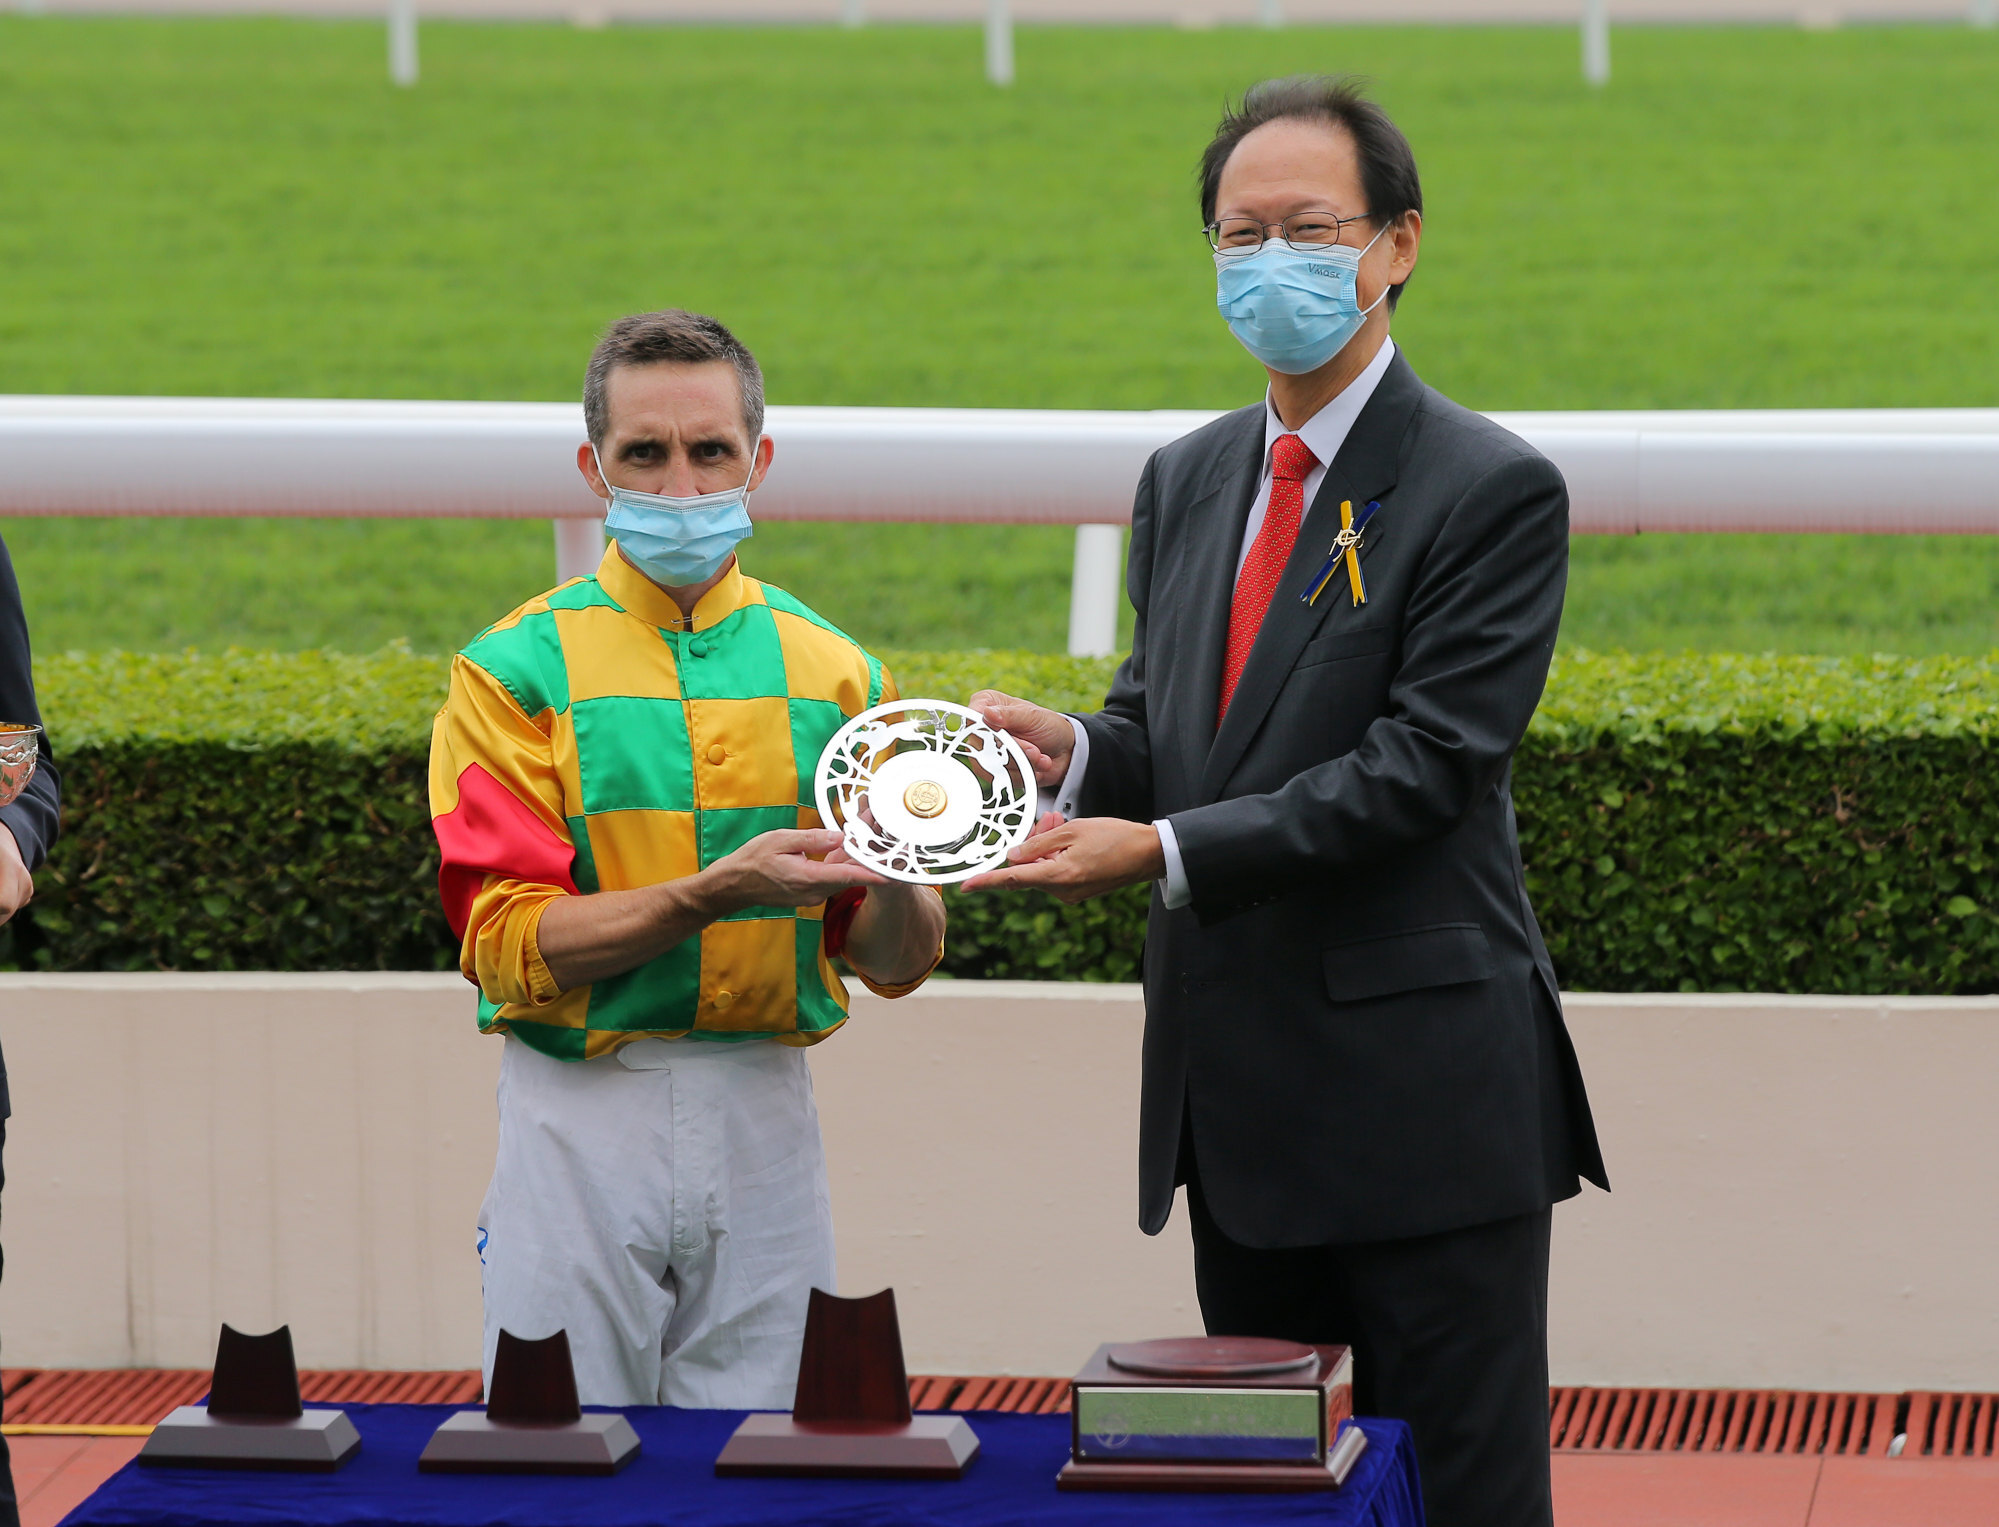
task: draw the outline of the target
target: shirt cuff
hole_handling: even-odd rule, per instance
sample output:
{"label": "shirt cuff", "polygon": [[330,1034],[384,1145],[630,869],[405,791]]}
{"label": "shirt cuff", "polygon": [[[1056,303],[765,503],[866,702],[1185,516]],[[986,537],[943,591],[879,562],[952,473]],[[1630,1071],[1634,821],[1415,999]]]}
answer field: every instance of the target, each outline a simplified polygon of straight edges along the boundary
{"label": "shirt cuff", "polygon": [[906,982],[898,983],[886,983],[875,980],[857,966],[850,965],[858,979],[872,992],[878,996],[891,1000],[898,999],[915,991],[926,982],[942,963],[945,951],[945,942],[941,939],[930,966],[920,975]]}
{"label": "shirt cuff", "polygon": [[1056,811],[1066,819],[1072,819],[1076,812],[1083,782],[1087,771],[1089,752],[1089,740],[1086,728],[1073,717],[1065,717],[1072,729],[1073,743],[1070,765],[1051,802],[1042,802],[1036,815],[1048,810]]}
{"label": "shirt cuff", "polygon": [[[1058,812],[1066,819],[1074,818],[1088,763],[1089,741],[1087,729],[1075,717],[1068,717],[1073,732],[1073,748],[1070,765],[1051,803],[1044,803],[1044,808]],[[1176,910],[1191,903],[1191,895],[1176,837],[1168,820],[1160,819],[1154,823],[1159,836],[1167,871],[1162,883],[1165,907]]]}
{"label": "shirt cuff", "polygon": [[1159,819],[1153,823],[1158,834],[1166,868],[1162,883],[1164,906],[1170,910],[1184,908],[1191,903],[1191,893],[1176,835],[1169,820]]}
{"label": "shirt cuff", "polygon": [[0,826],[8,830],[14,839],[25,868],[32,874],[40,868],[45,856],[45,846],[35,821],[18,802],[0,809]]}
{"label": "shirt cuff", "polygon": [[539,924],[548,907],[555,901],[557,895],[550,895],[530,911],[524,934],[524,972],[529,1006],[538,1008],[552,1004],[564,993],[544,960],[539,947]]}

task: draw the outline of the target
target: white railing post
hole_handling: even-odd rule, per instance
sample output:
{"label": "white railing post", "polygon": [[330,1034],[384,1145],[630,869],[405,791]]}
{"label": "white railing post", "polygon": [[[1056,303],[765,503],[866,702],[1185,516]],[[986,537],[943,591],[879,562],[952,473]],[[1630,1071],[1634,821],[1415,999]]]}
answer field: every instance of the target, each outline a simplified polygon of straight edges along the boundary
{"label": "white railing post", "polygon": [[1076,528],[1068,644],[1070,656],[1097,657],[1113,655],[1117,649],[1117,627],[1123,579],[1123,526],[1115,524],[1079,524]]}
{"label": "white railing post", "polygon": [[1284,17],[1282,0],[1259,0],[1259,21],[1262,26],[1269,29],[1278,29],[1284,25]]}
{"label": "white railing post", "polygon": [[1992,29],[1999,26],[1999,0],[1971,0],[1968,17],[1971,26],[1981,29]]}
{"label": "white railing post", "polygon": [[841,0],[840,11],[840,21],[843,26],[849,28],[859,28],[864,26],[866,21],[866,9],[865,0]]}
{"label": "white railing post", "polygon": [[1590,86],[1599,87],[1609,82],[1611,70],[1609,20],[1606,0],[1584,0],[1581,36],[1583,78]]}
{"label": "white railing post", "polygon": [[417,19],[414,0],[391,0],[388,17],[388,63],[391,81],[399,87],[412,87],[418,82],[419,70]]}
{"label": "white railing post", "polygon": [[600,519],[580,518],[558,518],[553,521],[556,555],[556,577],[558,583],[596,573],[604,553],[603,523]]}
{"label": "white railing post", "polygon": [[1015,78],[1013,30],[1009,0],[988,0],[985,30],[985,62],[987,81],[996,86],[1011,86]]}

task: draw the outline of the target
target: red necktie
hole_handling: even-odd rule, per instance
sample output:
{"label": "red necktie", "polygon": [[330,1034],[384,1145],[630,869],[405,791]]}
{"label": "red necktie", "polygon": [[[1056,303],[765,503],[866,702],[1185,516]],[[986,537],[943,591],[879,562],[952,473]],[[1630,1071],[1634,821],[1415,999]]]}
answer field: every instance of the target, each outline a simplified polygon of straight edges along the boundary
{"label": "red necktie", "polygon": [[1273,448],[1271,488],[1265,517],[1242,567],[1234,592],[1217,719],[1225,715],[1259,630],[1293,548],[1303,515],[1303,484],[1319,461],[1296,434],[1280,435]]}

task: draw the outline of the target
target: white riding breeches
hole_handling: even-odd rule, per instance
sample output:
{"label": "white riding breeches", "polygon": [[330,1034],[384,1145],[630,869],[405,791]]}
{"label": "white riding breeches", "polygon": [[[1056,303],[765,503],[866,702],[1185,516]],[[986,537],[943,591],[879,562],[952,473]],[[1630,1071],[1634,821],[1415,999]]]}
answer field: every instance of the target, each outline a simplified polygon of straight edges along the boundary
{"label": "white riding breeches", "polygon": [[533,1340],[566,1328],[583,1404],[788,1410],[792,1405],[809,1290],[835,1291],[834,1251],[826,1170],[807,1061],[802,1049],[770,1042],[636,1041],[607,1057],[577,1063],[552,1059],[508,1037],[498,1086],[499,1144],[494,1176],[479,1217],[484,1297],[484,1369],[489,1384],[499,1329]]}

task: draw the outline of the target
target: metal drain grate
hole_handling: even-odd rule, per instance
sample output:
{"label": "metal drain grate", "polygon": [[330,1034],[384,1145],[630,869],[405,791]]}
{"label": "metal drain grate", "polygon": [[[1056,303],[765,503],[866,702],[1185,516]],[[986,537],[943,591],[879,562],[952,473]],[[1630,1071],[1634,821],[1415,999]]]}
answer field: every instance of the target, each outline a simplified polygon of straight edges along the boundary
{"label": "metal drain grate", "polygon": [[1551,1392],[1550,1444],[1556,1451],[1684,1452],[1993,1458],[1999,1395],[1922,1392],[1892,1394],[1576,1387]]}
{"label": "metal drain grate", "polygon": [[471,1404],[482,1400],[481,1374],[476,1370],[417,1372],[337,1370],[300,1372],[301,1397],[306,1403],[337,1404],[397,1403],[406,1404]]}
{"label": "metal drain grate", "polygon": [[[128,1427],[155,1425],[177,1406],[198,1402],[208,1391],[211,1376],[207,1370],[138,1370],[0,1370],[0,1385],[5,1391],[4,1419],[7,1427]],[[481,1398],[479,1372],[305,1371],[300,1372],[301,1397],[308,1403],[471,1403]]]}
{"label": "metal drain grate", "polygon": [[1068,1379],[1044,1377],[973,1376],[924,1376],[910,1379],[912,1409],[929,1411],[996,1412],[1023,1414],[1067,1414],[1069,1410]]}
{"label": "metal drain grate", "polygon": [[209,1390],[209,1373],[202,1370],[11,1370],[4,1376],[6,1393],[4,1416],[7,1426],[151,1426],[177,1407],[197,1401]]}
{"label": "metal drain grate", "polygon": [[[155,1425],[177,1406],[197,1402],[208,1392],[210,1376],[206,1370],[52,1370],[0,1369],[0,1387],[5,1393],[4,1419],[7,1427],[141,1427]],[[478,1371],[304,1371],[299,1375],[302,1399],[320,1404],[415,1403],[471,1404],[481,1400],[481,1379]],[[910,1379],[912,1407],[918,1410],[1042,1414],[1068,1412],[1068,1380],[1047,1377],[919,1376]]]}
{"label": "metal drain grate", "polygon": [[[1999,1394],[1926,1392],[1879,1394],[1774,1391],[1567,1387],[1551,1390],[1550,1447],[1561,1452],[1687,1452],[1979,1458],[1999,1457]],[[7,1427],[150,1427],[175,1407],[202,1399],[210,1383],[206,1370],[56,1370],[0,1369]],[[477,1403],[482,1394],[477,1371],[307,1371],[300,1374],[302,1398],[314,1404]],[[1069,1381],[1053,1377],[985,1376],[917,1376],[910,1378],[911,1403],[915,1410],[1029,1414],[1066,1414]]]}
{"label": "metal drain grate", "polygon": [[1906,1440],[1902,1456],[1989,1458],[1995,1457],[1995,1420],[1999,1420],[1999,1395],[1917,1392],[1907,1395]]}
{"label": "metal drain grate", "polygon": [[1550,1444],[1556,1451],[1691,1452],[1887,1455],[1904,1400],[1896,1395],[1770,1391],[1575,1387],[1555,1389],[1551,1395]]}

